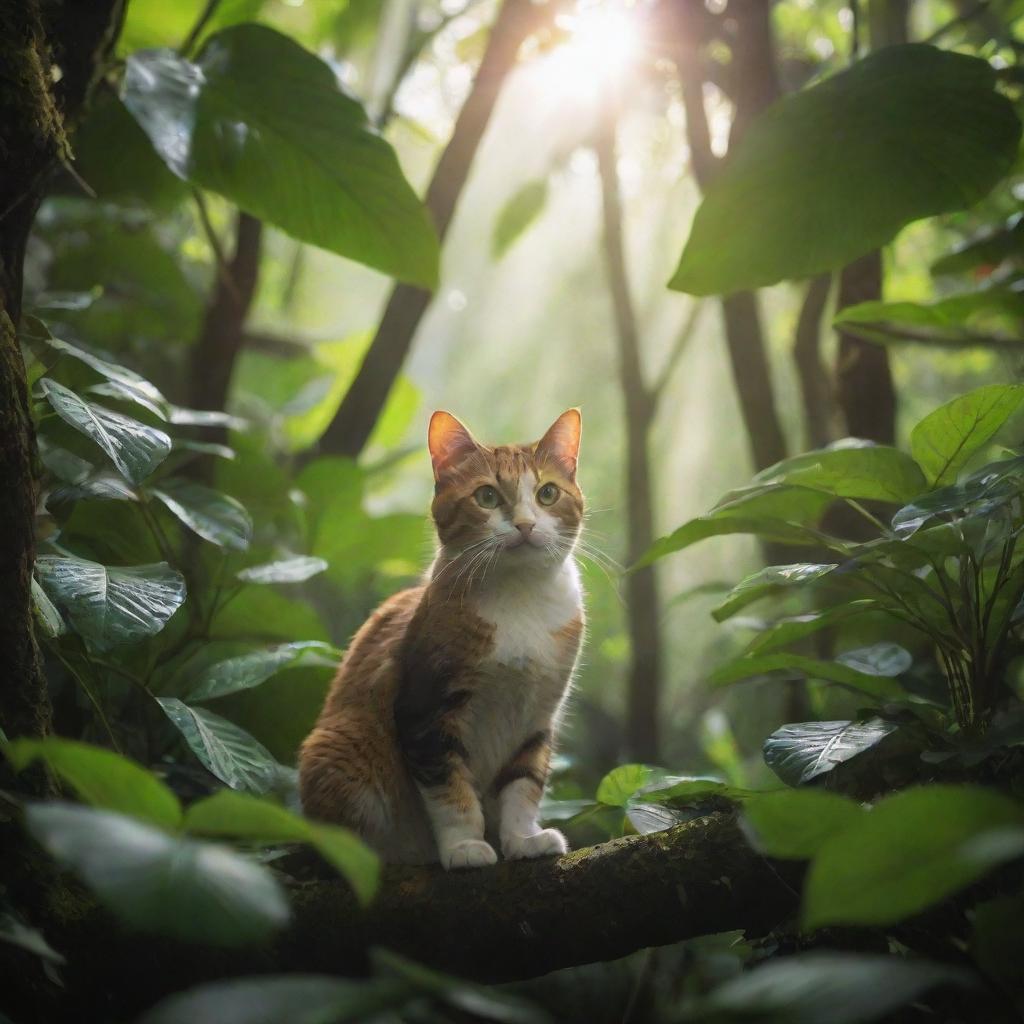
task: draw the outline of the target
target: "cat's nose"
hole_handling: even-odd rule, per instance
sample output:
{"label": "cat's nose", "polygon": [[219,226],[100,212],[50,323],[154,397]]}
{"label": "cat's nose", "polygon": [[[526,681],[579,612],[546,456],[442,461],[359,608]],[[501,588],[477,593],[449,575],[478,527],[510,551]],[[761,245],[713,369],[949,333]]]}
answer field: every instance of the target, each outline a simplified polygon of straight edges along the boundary
{"label": "cat's nose", "polygon": [[523,540],[528,540],[534,527],[534,522],[515,522],[515,526],[522,536]]}

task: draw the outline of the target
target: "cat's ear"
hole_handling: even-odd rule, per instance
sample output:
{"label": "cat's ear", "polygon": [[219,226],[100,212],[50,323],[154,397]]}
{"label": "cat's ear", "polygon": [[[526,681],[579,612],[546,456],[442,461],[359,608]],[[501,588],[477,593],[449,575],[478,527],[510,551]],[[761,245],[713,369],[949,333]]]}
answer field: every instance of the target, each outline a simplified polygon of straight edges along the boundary
{"label": "cat's ear", "polygon": [[469,453],[479,450],[479,446],[465,426],[455,417],[446,411],[438,410],[431,415],[428,431],[428,446],[431,457],[435,480],[439,480],[443,472]]}
{"label": "cat's ear", "polygon": [[534,455],[540,461],[547,458],[555,462],[570,480],[575,481],[582,426],[581,411],[577,408],[572,408],[560,415],[537,444]]}

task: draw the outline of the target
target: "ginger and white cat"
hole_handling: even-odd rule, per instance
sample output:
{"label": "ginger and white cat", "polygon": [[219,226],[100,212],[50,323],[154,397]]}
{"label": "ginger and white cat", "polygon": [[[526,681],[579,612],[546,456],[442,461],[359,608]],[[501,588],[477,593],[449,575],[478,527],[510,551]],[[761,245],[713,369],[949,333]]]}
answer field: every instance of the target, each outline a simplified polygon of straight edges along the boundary
{"label": "ginger and white cat", "polygon": [[303,744],[299,762],[302,803],[308,816],[352,827],[389,862],[441,862],[446,869],[495,864],[497,845],[506,859],[562,854],[567,846],[561,832],[538,825],[538,808],[582,637],[584,618],[582,592],[573,552],[583,521],[583,496],[575,480],[582,422],[578,409],[562,414],[538,443],[490,448],[477,442],[455,416],[437,411],[430,421],[428,441],[436,482],[432,513],[441,547],[422,585],[396,594],[379,607],[357,633],[341,665],[314,730]]}

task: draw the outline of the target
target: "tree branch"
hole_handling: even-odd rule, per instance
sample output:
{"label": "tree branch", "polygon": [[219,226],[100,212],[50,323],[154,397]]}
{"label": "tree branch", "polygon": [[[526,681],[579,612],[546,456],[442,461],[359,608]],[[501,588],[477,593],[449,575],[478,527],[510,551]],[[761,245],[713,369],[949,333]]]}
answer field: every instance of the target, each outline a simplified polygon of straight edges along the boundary
{"label": "tree branch", "polygon": [[[522,42],[550,17],[553,4],[535,5],[529,0],[504,0],[471,91],[457,119],[450,140],[437,165],[424,200],[443,243],[460,194],[506,78],[515,65]],[[429,291],[402,284],[392,290],[378,328],[356,376],[320,442],[320,452],[356,457],[365,446],[409,351],[415,333],[432,299]]]}
{"label": "tree branch", "polygon": [[766,860],[749,847],[730,812],[705,816],[661,833],[623,838],[553,859],[506,863],[477,871],[447,874],[437,867],[388,867],[378,896],[368,909],[359,909],[347,884],[337,880],[300,882],[292,893],[294,917],[290,928],[269,948],[218,951],[126,934],[98,907],[75,907],[45,929],[49,941],[69,958],[65,976],[68,1005],[49,1019],[126,1019],[165,994],[214,978],[288,971],[351,975],[364,971],[369,947],[386,947],[433,967],[476,980],[494,982],[528,978],[566,967],[620,957],[639,949],[733,929],[761,935],[782,922],[798,905],[798,869]]}

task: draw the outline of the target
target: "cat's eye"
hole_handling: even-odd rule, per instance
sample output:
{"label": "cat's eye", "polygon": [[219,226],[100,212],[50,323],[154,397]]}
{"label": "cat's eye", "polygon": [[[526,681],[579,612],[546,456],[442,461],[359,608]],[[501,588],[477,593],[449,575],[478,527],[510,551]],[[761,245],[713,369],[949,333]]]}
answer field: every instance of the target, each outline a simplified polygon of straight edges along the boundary
{"label": "cat's eye", "polygon": [[484,509],[493,509],[497,507],[500,502],[500,496],[497,490],[493,486],[487,485],[483,485],[476,490],[474,496],[477,503]]}
{"label": "cat's eye", "polygon": [[559,488],[554,484],[549,482],[541,486],[537,492],[537,499],[540,504],[547,506],[553,505],[558,498],[560,493]]}

